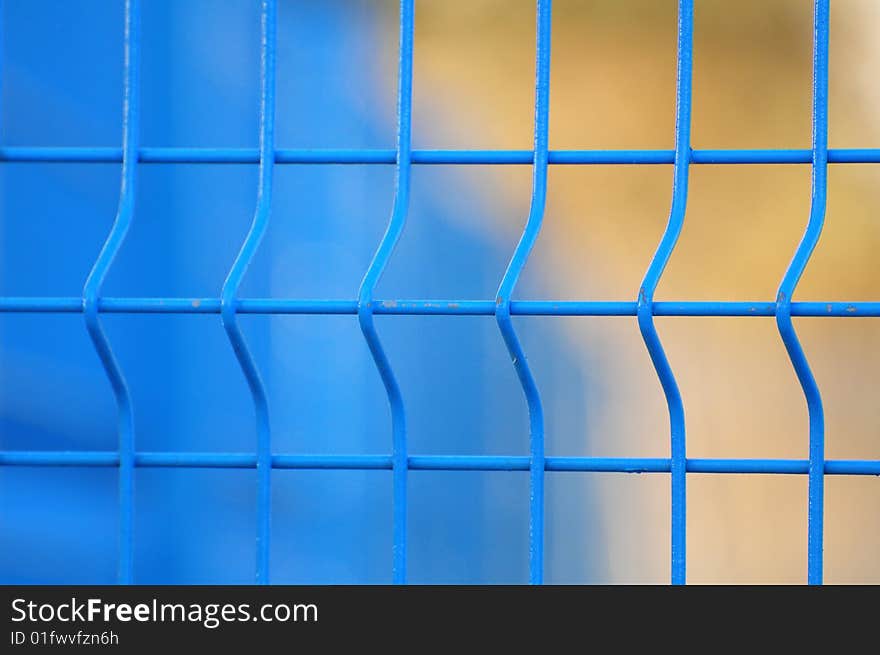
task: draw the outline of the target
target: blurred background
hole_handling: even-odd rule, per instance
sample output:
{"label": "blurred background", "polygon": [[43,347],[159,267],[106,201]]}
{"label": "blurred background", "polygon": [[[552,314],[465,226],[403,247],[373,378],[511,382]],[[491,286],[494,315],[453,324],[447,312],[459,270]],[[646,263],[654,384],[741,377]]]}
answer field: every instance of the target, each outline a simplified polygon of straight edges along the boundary
{"label": "blurred background", "polygon": [[[673,0],[554,0],[549,143],[553,149],[673,148],[677,3]],[[533,138],[535,26],[532,0],[416,0],[413,147],[451,149],[529,149]],[[1,0],[0,5],[0,145],[119,146],[121,137],[122,0]],[[395,0],[280,0],[278,30],[278,148],[392,148],[394,143],[398,16]],[[693,141],[694,148],[806,148],[810,146],[812,3],[805,0],[696,0]],[[142,30],[142,142],[144,146],[257,147],[259,132],[259,1],[144,0]],[[522,317],[514,319],[545,401],[548,455],[668,457],[669,426],[664,397],[633,317]],[[660,318],[656,322],[685,400],[689,457],[807,458],[806,405],[772,318]],[[526,405],[493,317],[379,316],[376,321],[407,401],[411,454],[528,454]],[[547,211],[540,239],[515,292],[522,299],[632,300],[669,216],[672,166],[551,166]],[[657,292],[657,300],[771,300],[806,224],[811,200],[808,165],[693,166],[685,229]],[[252,400],[217,315],[112,315],[102,317],[132,391],[138,451],[254,451]],[[245,316],[240,319],[268,387],[274,451],[294,453],[388,453],[391,428],[385,395],[354,316]],[[527,216],[531,186],[529,166],[415,166],[407,228],[376,295],[380,298],[492,299]],[[134,225],[103,289],[107,296],[216,297],[253,216],[257,166],[141,164]],[[388,220],[393,194],[392,166],[278,165],[271,225],[240,296],[352,299]],[[0,316],[0,450],[116,450],[115,409],[110,388],[78,314],[4,314]],[[116,213],[120,165],[5,163],[0,166],[0,295],[77,297]],[[253,470],[137,469],[135,581],[143,583],[244,583],[253,580],[256,484]],[[546,580],[554,583],[667,582],[669,573],[669,475],[547,473]],[[386,471],[273,471],[272,579],[278,583],[391,582],[391,474]],[[116,470],[84,468],[0,469],[0,582],[112,583],[116,564]],[[521,583],[527,581],[528,473],[414,472],[410,473],[410,581],[426,583]],[[692,475],[688,479],[688,578],[690,582],[804,582],[806,577],[807,476]],[[876,319],[801,318],[794,320],[826,402],[827,458],[880,459],[880,328]],[[831,165],[826,227],[795,300],[841,301],[876,300],[880,168],[872,165]],[[880,147],[879,7],[874,0],[836,0],[831,16],[830,147]],[[880,583],[880,485],[875,477],[826,478],[826,581]]]}

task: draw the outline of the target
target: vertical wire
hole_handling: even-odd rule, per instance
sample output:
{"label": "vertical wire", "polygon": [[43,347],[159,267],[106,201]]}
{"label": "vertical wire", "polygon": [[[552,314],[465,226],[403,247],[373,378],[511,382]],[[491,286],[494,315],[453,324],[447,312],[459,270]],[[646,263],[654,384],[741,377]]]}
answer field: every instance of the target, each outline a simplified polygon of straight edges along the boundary
{"label": "vertical wire", "polygon": [[390,218],[386,231],[360,285],[357,309],[359,324],[385,388],[390,405],[392,429],[392,484],[393,488],[392,549],[392,579],[395,584],[406,584],[407,534],[407,486],[408,464],[405,411],[402,395],[390,362],[384,350],[374,324],[373,299],[375,288],[391,257],[404,228],[409,204],[411,163],[412,81],[414,18],[414,0],[400,0],[399,71],[397,110],[397,145],[395,195]]}
{"label": "vertical wire", "polygon": [[258,584],[269,584],[271,510],[271,437],[267,397],[260,374],[237,321],[237,294],[242,281],[266,231],[270,217],[275,153],[274,132],[275,128],[276,38],[277,0],[263,0],[261,16],[261,86],[260,157],[257,201],[252,224],[226,279],[221,292],[221,320],[237,359],[247,381],[254,402],[257,436],[257,527],[256,580]]}
{"label": "vertical wire", "polygon": [[131,584],[133,577],[134,456],[135,446],[133,411],[129,389],[100,321],[98,313],[99,298],[106,276],[125,240],[134,213],[137,174],[140,108],[139,70],[140,66],[140,0],[126,0],[125,10],[124,59],[123,139],[122,177],[117,212],[109,234],[84,284],[82,301],[85,325],[113,390],[117,407],[119,464],[119,559],[117,576],[119,584]]}
{"label": "vertical wire", "polygon": [[512,293],[539,234],[544,216],[547,190],[551,25],[552,0],[538,0],[536,23],[536,82],[534,139],[533,182],[529,214],[523,232],[502,279],[496,296],[495,317],[525,395],[529,416],[530,438],[530,474],[529,579],[531,585],[543,583],[544,495],[545,463],[543,410],[539,391],[512,323],[510,308]]}
{"label": "vertical wire", "polygon": [[[0,57],[2,57],[4,38],[4,25],[3,18],[4,0],[0,0]],[[0,100],[2,100],[3,83],[2,68],[2,60],[0,60]],[[0,101],[0,137],[3,136],[2,130],[3,122],[3,105]]]}
{"label": "vertical wire", "polygon": [[686,580],[686,452],[684,407],[680,392],[654,323],[653,304],[655,291],[681,232],[686,212],[689,169],[691,154],[692,70],[693,66],[693,0],[679,0],[675,146],[674,173],[671,210],[667,226],[641,285],[637,306],[637,316],[639,328],[664,392],[670,418],[671,466],[671,584],[684,584]]}
{"label": "vertical wire", "polygon": [[797,285],[820,238],[825,216],[827,195],[828,135],[828,100],[829,0],[816,0],[814,10],[813,103],[812,114],[812,156],[811,206],[808,224],[801,241],[779,286],[776,307],[776,320],[779,332],[805,396],[809,416],[808,533],[808,584],[821,584],[823,579],[824,464],[824,413],[820,392],[794,328],[791,317],[791,300]]}

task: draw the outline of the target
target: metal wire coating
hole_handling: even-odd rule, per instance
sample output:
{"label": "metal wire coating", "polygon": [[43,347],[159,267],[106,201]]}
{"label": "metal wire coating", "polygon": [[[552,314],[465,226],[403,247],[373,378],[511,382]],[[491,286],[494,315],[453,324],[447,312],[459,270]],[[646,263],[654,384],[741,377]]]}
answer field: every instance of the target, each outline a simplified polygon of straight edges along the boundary
{"label": "metal wire coating", "polygon": [[[256,468],[256,455],[251,453],[211,452],[137,452],[135,456],[135,466],[145,468],[195,468],[244,469]],[[672,460],[666,458],[615,458],[546,456],[544,470],[553,472],[670,473]],[[458,471],[530,471],[530,458],[526,456],[444,455],[414,455],[407,457],[408,470]],[[0,466],[20,467],[118,467],[119,455],[113,451],[0,451]],[[719,474],[799,475],[809,473],[809,460],[783,459],[721,459],[689,458],[686,463],[688,473]],[[314,455],[278,453],[272,456],[273,469],[304,470],[392,470],[392,455],[348,454]],[[880,476],[880,460],[825,460],[825,474],[832,475]]]}
{"label": "metal wire coating", "polygon": [[133,411],[129,388],[100,322],[98,308],[100,292],[112,264],[123,244],[133,218],[137,176],[137,156],[139,133],[140,96],[139,81],[140,57],[140,0],[126,0],[125,9],[122,179],[117,213],[109,234],[88,276],[83,289],[82,310],[86,327],[114,393],[118,417],[119,467],[119,547],[118,580],[120,584],[130,584],[133,579],[133,565],[134,461],[135,438]]}
{"label": "metal wire coating", "polygon": [[274,164],[276,36],[277,0],[262,0],[260,163],[257,202],[252,225],[225,281],[221,292],[220,307],[221,320],[245,377],[252,395],[256,418],[258,491],[257,496],[257,541],[256,580],[258,584],[269,584],[271,497],[271,436],[267,396],[259,371],[238,323],[236,296],[245,274],[257,251],[268,226],[271,208],[273,170]]}
{"label": "metal wire coating", "polygon": [[[98,300],[98,312],[129,314],[220,314],[220,298],[195,297],[187,298],[162,297],[103,297]],[[237,298],[236,313],[271,315],[357,315],[357,300],[273,298]],[[715,301],[655,301],[652,305],[653,316],[712,317],[774,317],[778,309],[775,302]],[[557,301],[511,300],[510,315],[535,316],[637,316],[638,303],[633,301]],[[495,302],[490,300],[402,299],[398,300],[373,300],[373,314],[404,315],[495,316]],[[790,302],[790,316],[846,318],[880,317],[880,302],[813,302]],[[78,313],[83,311],[81,299],[76,297],[8,297],[0,297],[0,313]]]}
{"label": "metal wire coating", "polygon": [[528,407],[531,469],[530,469],[529,580],[531,584],[541,584],[543,580],[544,496],[544,427],[543,410],[539,391],[512,323],[510,307],[512,293],[540,232],[546,202],[549,116],[550,38],[552,4],[550,0],[538,0],[537,7],[536,83],[535,106],[533,180],[529,214],[523,232],[505,272],[496,296],[495,317],[523,390]]}
{"label": "metal wire coating", "polygon": [[395,584],[406,584],[407,487],[407,457],[405,408],[400,388],[376,330],[373,318],[374,311],[373,292],[391,257],[404,228],[409,202],[412,105],[412,73],[414,14],[414,0],[400,0],[399,80],[397,112],[398,116],[395,196],[388,226],[361,284],[357,304],[357,313],[360,326],[386,391],[391,411],[393,480],[392,577]]}
{"label": "metal wire coating", "polygon": [[[259,150],[242,148],[144,147],[138,150],[140,164],[254,164],[260,161]],[[0,146],[0,162],[19,163],[118,163],[122,161],[122,150],[111,147],[54,147]],[[675,163],[675,150],[549,150],[548,165],[667,165]],[[811,164],[813,154],[811,150],[797,149],[696,149],[691,151],[691,163],[698,165],[728,165]],[[396,151],[384,149],[301,149],[279,148],[275,150],[275,164],[337,164],[342,165],[397,164]],[[410,164],[417,165],[533,165],[534,152],[530,150],[412,150]],[[828,149],[828,163],[841,164],[880,163],[880,149]]]}
{"label": "metal wire coating", "polygon": [[672,508],[671,515],[671,579],[673,584],[684,584],[686,580],[686,455],[684,406],[678,386],[656,330],[652,308],[655,291],[683,227],[687,200],[688,178],[691,150],[690,146],[693,52],[693,0],[680,0],[678,26],[678,59],[674,173],[672,205],[667,226],[639,290],[637,312],[639,328],[663,389],[667,404],[670,420]]}
{"label": "metal wire coating", "polygon": [[823,577],[824,454],[824,414],[821,395],[791,320],[791,300],[797,285],[818,242],[824,221],[827,195],[828,99],[829,0],[816,0],[814,25],[813,90],[812,134],[813,143],[811,208],[807,228],[779,287],[777,298],[776,320],[780,335],[785,346],[806,399],[809,419],[808,562],[808,583],[821,584]]}

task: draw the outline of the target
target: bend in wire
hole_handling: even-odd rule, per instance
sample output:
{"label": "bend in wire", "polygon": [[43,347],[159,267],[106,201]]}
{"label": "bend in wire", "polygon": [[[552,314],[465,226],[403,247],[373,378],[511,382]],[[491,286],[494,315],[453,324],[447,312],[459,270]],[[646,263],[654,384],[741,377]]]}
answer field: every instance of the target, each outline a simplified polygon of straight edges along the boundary
{"label": "bend in wire", "polygon": [[277,0],[263,0],[261,16],[262,37],[261,50],[261,89],[260,162],[257,201],[252,224],[222,288],[220,308],[221,320],[249,387],[254,403],[257,434],[257,541],[256,580],[258,584],[269,584],[271,502],[271,438],[267,397],[260,374],[237,320],[237,293],[246,272],[257,251],[267,228],[271,212],[272,183],[275,158],[274,151],[276,64],[276,34]]}
{"label": "bend in wire", "polygon": [[392,530],[392,579],[395,584],[406,584],[407,538],[407,474],[408,468],[405,409],[400,388],[375,326],[374,318],[373,295],[377,284],[388,264],[405,225],[409,202],[411,169],[412,73],[414,21],[414,0],[400,0],[399,59],[397,113],[397,157],[394,202],[386,231],[360,285],[357,306],[359,324],[386,391],[390,406],[392,430],[393,525]]}
{"label": "bend in wire", "polygon": [[110,231],[84,285],[82,304],[85,325],[114,393],[118,418],[119,468],[119,502],[120,506],[118,583],[130,584],[133,579],[133,508],[135,453],[133,411],[129,388],[99,319],[99,296],[108,272],[124,242],[133,217],[137,177],[140,101],[139,77],[140,61],[140,0],[127,0],[125,7],[122,176],[117,213]]}
{"label": "bend in wire", "polygon": [[799,281],[820,238],[825,216],[827,195],[828,133],[828,59],[829,37],[829,0],[815,0],[814,12],[813,103],[812,120],[813,154],[810,215],[805,232],[778,289],[776,313],[777,327],[803,391],[807,405],[809,421],[808,534],[808,584],[821,584],[823,579],[824,462],[824,411],[820,392],[794,328],[791,317],[791,300]]}
{"label": "bend in wire", "polygon": [[544,496],[544,473],[545,469],[543,409],[539,391],[511,319],[511,297],[519,277],[539,234],[545,211],[547,186],[551,26],[552,0],[538,0],[536,26],[536,83],[533,174],[533,183],[529,214],[523,232],[502,279],[496,296],[495,317],[523,390],[528,407],[530,436],[530,478],[529,577],[530,584],[541,584],[543,580]]}
{"label": "bend in wire", "polygon": [[660,380],[667,404],[670,420],[671,460],[671,577],[672,584],[684,584],[686,579],[686,452],[684,407],[680,392],[654,323],[653,304],[654,293],[682,230],[687,204],[688,177],[691,154],[690,142],[692,85],[693,27],[693,0],[679,0],[676,124],[674,175],[671,210],[667,226],[643,280],[638,297],[637,314],[638,325],[650,357]]}

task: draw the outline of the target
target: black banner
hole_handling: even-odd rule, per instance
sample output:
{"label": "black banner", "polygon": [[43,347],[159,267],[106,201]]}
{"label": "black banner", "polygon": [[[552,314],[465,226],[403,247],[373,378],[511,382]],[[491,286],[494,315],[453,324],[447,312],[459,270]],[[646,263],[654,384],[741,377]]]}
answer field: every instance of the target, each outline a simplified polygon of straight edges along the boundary
{"label": "black banner", "polygon": [[385,644],[418,651],[445,643],[467,645],[479,641],[492,644],[565,643],[630,645],[641,642],[667,645],[692,641],[698,633],[715,630],[715,646],[752,634],[786,634],[786,644],[799,635],[813,635],[817,625],[828,632],[835,624],[851,636],[869,632],[877,618],[878,588],[734,587],[416,587],[318,587],[284,586],[260,587],[81,586],[65,587],[20,586],[0,588],[5,626],[0,653],[14,653],[36,648],[110,648],[124,652],[144,648],[207,647],[242,649],[361,643],[364,647]]}

